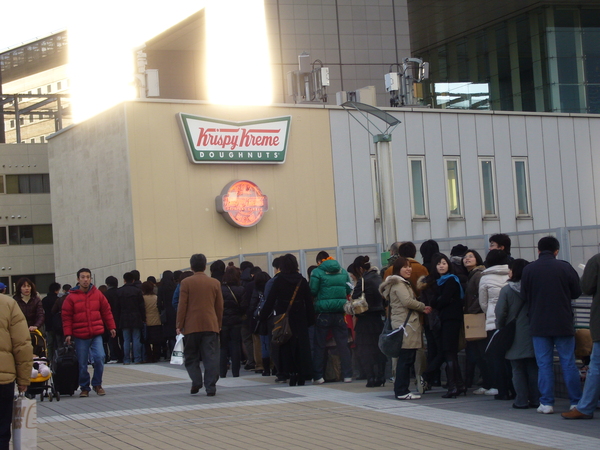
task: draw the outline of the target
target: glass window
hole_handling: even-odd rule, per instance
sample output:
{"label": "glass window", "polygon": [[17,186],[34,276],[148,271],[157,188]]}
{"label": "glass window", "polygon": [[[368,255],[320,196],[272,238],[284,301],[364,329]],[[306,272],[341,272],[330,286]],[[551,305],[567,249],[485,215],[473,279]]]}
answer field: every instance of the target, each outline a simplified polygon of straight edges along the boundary
{"label": "glass window", "polygon": [[0,245],[6,245],[7,243],[7,227],[0,227]]}
{"label": "glass window", "polygon": [[495,180],[494,163],[493,158],[480,158],[480,182],[482,197],[482,201],[483,217],[497,217],[496,206],[496,197]]}
{"label": "glass window", "polygon": [[527,160],[523,158],[513,160],[514,166],[515,198],[517,207],[517,217],[522,216],[530,216],[530,208],[529,185],[527,165]]}
{"label": "glass window", "polygon": [[409,157],[409,174],[410,180],[411,202],[413,218],[428,218],[427,203],[426,186],[424,164],[424,157]]}
{"label": "glass window", "polygon": [[447,192],[448,214],[450,218],[457,217],[462,217],[463,214],[462,209],[462,202],[461,197],[462,193],[460,173],[459,158],[445,159],[446,176]]}
{"label": "glass window", "polygon": [[32,174],[30,175],[6,175],[6,194],[27,193],[50,193],[49,174]]}
{"label": "glass window", "polygon": [[5,186],[4,179],[4,175],[0,175],[0,194],[1,194],[5,193]]}
{"label": "glass window", "polygon": [[22,225],[20,226],[9,226],[9,245],[28,245],[51,244],[53,243],[52,232],[52,225]]}

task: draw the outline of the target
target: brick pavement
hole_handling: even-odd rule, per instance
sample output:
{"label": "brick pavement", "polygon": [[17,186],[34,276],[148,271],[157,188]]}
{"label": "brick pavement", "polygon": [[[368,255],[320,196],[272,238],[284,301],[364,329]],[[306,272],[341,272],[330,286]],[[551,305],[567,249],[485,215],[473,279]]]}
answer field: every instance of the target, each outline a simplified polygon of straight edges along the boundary
{"label": "brick pavement", "polygon": [[[392,386],[370,389],[361,381],[292,387],[273,383],[274,377],[265,377],[244,371],[241,377],[219,379],[216,397],[207,397],[202,389],[196,397],[189,394],[190,382],[183,367],[160,363],[129,366],[105,365],[104,386],[108,395],[99,397],[92,393],[89,398],[63,397],[60,402],[38,402],[38,444],[40,449],[163,449],[178,448],[201,449],[260,449],[271,448],[294,449],[386,449],[390,448],[423,449],[536,449],[540,448],[575,449],[600,449],[600,414],[592,421],[566,421],[558,415],[542,415],[533,410],[513,410],[510,402],[496,401],[491,397],[469,395],[458,399],[441,399],[442,389],[427,392],[421,400],[406,402],[394,400]],[[567,401],[557,400],[556,412],[568,409]]]}

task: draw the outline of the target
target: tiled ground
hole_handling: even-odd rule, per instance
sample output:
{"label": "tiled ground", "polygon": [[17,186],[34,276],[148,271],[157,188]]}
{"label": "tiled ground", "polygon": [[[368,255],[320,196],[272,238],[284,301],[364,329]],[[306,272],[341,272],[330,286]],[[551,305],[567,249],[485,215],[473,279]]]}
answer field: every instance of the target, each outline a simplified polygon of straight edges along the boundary
{"label": "tiled ground", "polygon": [[[246,372],[239,378],[219,379],[217,397],[206,397],[202,390],[196,397],[189,395],[190,382],[183,367],[162,363],[132,366],[105,365],[104,386],[108,395],[99,397],[92,393],[89,398],[63,397],[60,402],[38,402],[38,444],[40,449],[167,449],[176,448],[199,449],[387,449],[391,448],[424,449],[529,449],[544,448],[575,449],[600,449],[600,417],[590,421],[565,421],[557,414],[546,416],[531,410],[513,410],[510,403],[472,395],[454,400],[440,399],[441,390],[428,392],[420,401],[404,402],[394,400],[391,386],[374,389],[364,388],[364,382],[334,383],[317,386],[292,387],[274,384],[272,379]],[[566,410],[569,404],[557,402],[557,410]]]}

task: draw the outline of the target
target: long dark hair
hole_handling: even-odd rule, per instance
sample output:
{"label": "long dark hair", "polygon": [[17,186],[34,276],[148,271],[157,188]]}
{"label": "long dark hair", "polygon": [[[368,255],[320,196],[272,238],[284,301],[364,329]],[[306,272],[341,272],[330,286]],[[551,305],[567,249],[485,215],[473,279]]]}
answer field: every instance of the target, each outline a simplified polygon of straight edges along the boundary
{"label": "long dark hair", "polygon": [[25,277],[21,277],[17,282],[16,287],[16,291],[14,297],[14,298],[18,298],[20,300],[22,299],[21,288],[24,284],[28,284],[32,287],[31,288],[30,298],[36,298],[38,295],[38,293],[35,285],[29,278]]}
{"label": "long dark hair", "polygon": [[163,272],[162,277],[160,283],[160,287],[171,287],[175,288],[176,284],[174,279],[174,275],[172,271],[168,270],[167,270]]}
{"label": "long dark hair", "polygon": [[448,266],[448,270],[447,274],[452,274],[454,273],[451,261],[445,254],[441,253],[437,253],[432,256],[431,263],[432,271],[430,274],[433,278],[437,280],[442,276],[437,270],[437,265],[441,260],[445,260]]}

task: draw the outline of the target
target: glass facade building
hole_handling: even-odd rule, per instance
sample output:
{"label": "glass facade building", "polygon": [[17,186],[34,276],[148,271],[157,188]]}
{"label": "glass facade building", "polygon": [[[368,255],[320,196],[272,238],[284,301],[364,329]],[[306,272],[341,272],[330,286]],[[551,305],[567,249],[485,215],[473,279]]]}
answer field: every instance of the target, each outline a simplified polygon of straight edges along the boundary
{"label": "glass facade building", "polygon": [[600,113],[600,5],[595,2],[580,2],[581,5],[568,4],[539,6],[522,13],[508,16],[489,25],[457,34],[461,37],[444,39],[438,35],[438,46],[434,42],[427,48],[413,51],[413,55],[430,63],[430,78],[424,90],[426,94],[425,103],[437,108],[474,109],[575,113]]}

